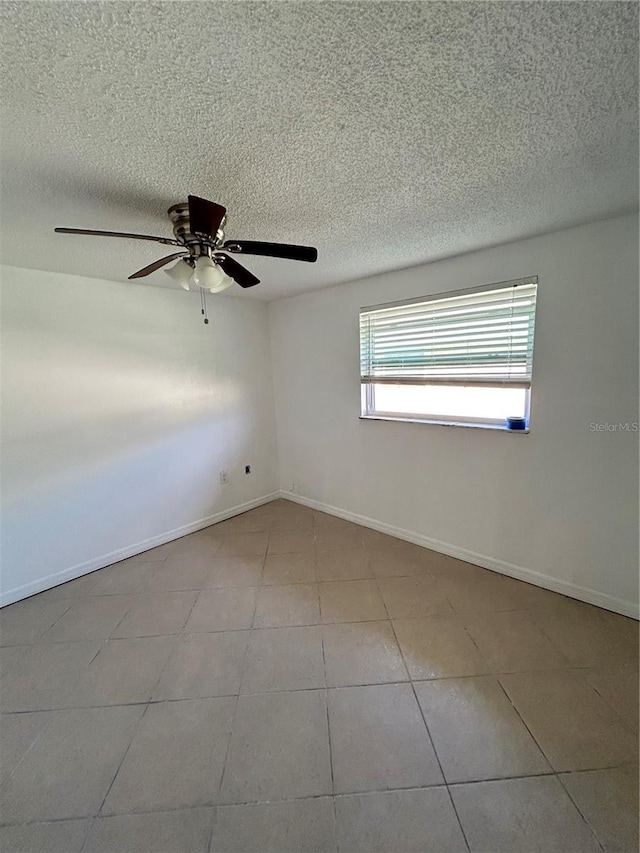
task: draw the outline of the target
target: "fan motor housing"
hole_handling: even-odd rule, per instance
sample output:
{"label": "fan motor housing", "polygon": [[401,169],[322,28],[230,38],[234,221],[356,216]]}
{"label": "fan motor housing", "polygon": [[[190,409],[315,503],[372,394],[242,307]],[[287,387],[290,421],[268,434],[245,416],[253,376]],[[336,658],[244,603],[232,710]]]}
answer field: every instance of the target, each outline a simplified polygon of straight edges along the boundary
{"label": "fan motor housing", "polygon": [[189,208],[187,202],[181,202],[170,207],[167,212],[172,223],[174,235],[176,239],[185,244],[189,242],[198,242],[198,238],[190,232]]}
{"label": "fan motor housing", "polygon": [[[180,202],[170,207],[167,212],[172,224],[175,238],[183,244],[186,245],[194,244],[201,245],[203,242],[202,238],[197,236],[190,231],[190,226],[189,207],[187,202]],[[224,234],[223,230],[224,224],[224,219],[216,235],[216,239],[215,244],[210,244],[214,247],[219,245],[224,238]]]}

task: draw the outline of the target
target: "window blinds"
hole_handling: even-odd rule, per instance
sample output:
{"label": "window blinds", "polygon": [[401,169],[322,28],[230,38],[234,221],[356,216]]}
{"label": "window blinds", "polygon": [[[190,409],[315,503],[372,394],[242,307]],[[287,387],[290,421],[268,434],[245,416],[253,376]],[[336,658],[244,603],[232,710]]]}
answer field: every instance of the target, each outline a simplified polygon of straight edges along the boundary
{"label": "window blinds", "polygon": [[531,381],[537,283],[537,276],[442,296],[363,308],[360,313],[361,379],[364,383],[429,384],[476,384],[493,385],[506,383],[529,388]]}

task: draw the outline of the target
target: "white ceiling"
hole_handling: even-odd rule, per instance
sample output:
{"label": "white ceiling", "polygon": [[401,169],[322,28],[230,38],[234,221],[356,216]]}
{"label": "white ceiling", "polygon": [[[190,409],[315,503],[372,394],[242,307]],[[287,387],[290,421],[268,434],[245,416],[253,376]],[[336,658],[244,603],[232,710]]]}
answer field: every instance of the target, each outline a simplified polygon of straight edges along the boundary
{"label": "white ceiling", "polygon": [[[140,3],[118,2],[6,2],[0,2],[2,118],[2,256],[4,263],[122,281],[132,272],[171,250],[159,244],[52,234],[55,225],[171,235],[166,208],[192,192],[223,204],[229,209],[227,237],[316,244],[320,258],[316,265],[247,257],[247,266],[264,280],[251,294],[261,298],[279,297],[611,215],[636,207],[638,198],[638,8],[636,3],[612,2],[278,2]],[[169,281],[160,271],[147,281]]]}

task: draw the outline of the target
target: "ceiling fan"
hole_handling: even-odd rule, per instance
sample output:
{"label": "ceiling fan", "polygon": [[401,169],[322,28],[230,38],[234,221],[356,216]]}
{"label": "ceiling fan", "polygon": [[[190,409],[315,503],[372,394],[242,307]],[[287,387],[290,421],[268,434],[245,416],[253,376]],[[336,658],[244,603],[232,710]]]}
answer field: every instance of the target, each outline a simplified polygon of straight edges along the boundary
{"label": "ceiling fan", "polygon": [[[68,228],[54,228],[55,232],[147,240],[180,247],[180,251],[171,254],[141,269],[129,276],[129,280],[142,278],[177,259],[175,266],[165,272],[186,290],[200,290],[203,299],[206,292],[219,293],[235,282],[243,288],[249,288],[258,284],[260,280],[230,255],[232,254],[250,254],[310,262],[317,261],[317,248],[289,244],[244,240],[224,240],[224,228],[226,220],[226,208],[218,204],[196,196],[189,195],[187,203],[181,202],[170,207],[167,212],[172,223],[174,238],[169,238],[130,233]],[[206,306],[203,301],[202,312],[206,317]]]}

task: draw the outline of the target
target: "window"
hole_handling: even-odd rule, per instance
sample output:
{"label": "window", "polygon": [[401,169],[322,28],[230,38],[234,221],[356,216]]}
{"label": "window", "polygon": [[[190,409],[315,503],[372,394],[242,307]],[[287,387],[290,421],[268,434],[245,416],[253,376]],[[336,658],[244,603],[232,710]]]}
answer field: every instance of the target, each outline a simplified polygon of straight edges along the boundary
{"label": "window", "polygon": [[528,427],[537,285],[537,276],[473,289],[360,309],[361,415],[365,417],[506,428],[508,417],[524,418]]}

